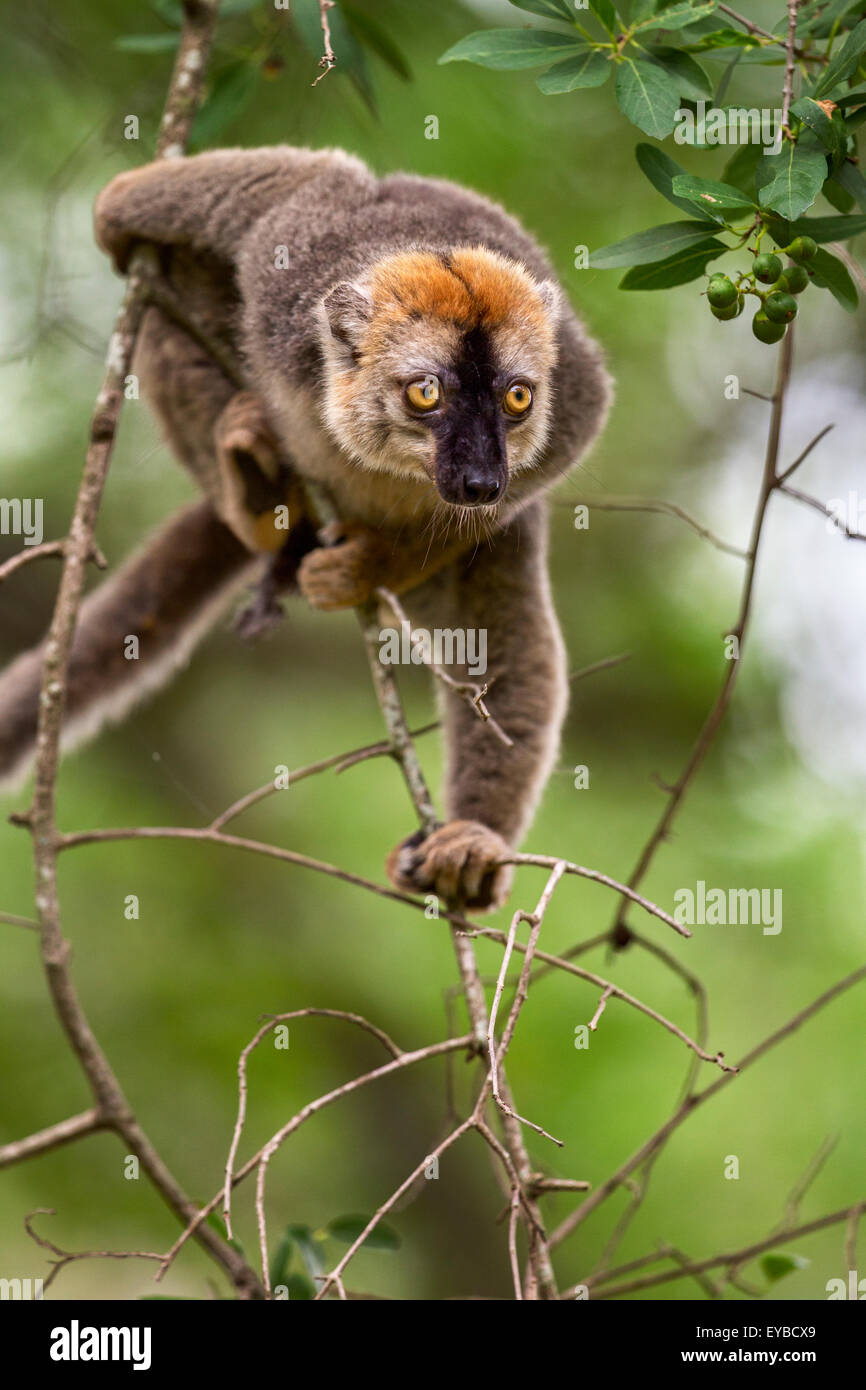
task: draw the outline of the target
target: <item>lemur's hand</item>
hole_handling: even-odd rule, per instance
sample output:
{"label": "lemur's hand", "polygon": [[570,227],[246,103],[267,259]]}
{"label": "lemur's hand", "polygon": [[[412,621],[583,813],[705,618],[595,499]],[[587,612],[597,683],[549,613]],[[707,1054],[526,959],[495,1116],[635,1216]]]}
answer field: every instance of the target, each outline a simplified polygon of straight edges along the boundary
{"label": "lemur's hand", "polygon": [[288,529],[279,513],[288,508],[290,525],[295,525],[303,511],[303,500],[298,488],[281,464],[278,441],[266,418],[262,401],[254,392],[243,391],[232,397],[216,421],[214,428],[214,444],[218,469],[218,511],[222,519],[251,551],[276,553],[285,544]]}
{"label": "lemur's hand", "polygon": [[298,572],[298,581],[302,594],[313,607],[326,611],[355,607],[369,600],[378,586],[383,583],[382,542],[377,532],[359,524],[347,523],[325,528],[325,537],[333,543],[314,549],[304,557]]}
{"label": "lemur's hand", "polygon": [[512,866],[501,864],[512,852],[506,841],[496,832],[479,822],[468,820],[452,820],[425,838],[420,830],[408,838],[391,851],[386,864],[388,876],[396,887],[409,892],[434,893],[445,902],[460,900],[467,909],[475,910],[499,907],[507,898],[513,874]]}

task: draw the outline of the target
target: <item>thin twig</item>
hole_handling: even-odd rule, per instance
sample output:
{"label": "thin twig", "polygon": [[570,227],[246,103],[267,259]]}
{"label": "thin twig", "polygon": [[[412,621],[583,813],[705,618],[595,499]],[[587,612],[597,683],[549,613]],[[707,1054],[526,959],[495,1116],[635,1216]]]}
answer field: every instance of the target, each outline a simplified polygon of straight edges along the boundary
{"label": "thin twig", "polygon": [[[734,1079],[732,1075],[723,1075],[701,1092],[687,1096],[671,1117],[652,1135],[607,1179],[592,1192],[588,1198],[557,1227],[550,1237],[550,1246],[555,1247],[574,1232],[598,1206],[602,1204],[617,1188],[625,1183],[630,1176],[697,1108],[722,1090]],[[866,965],[863,965],[835,983],[747,1053],[737,1065],[737,1072],[741,1073],[797,1030],[836,998],[866,978]]]}
{"label": "thin twig", "polygon": [[741,559],[748,559],[747,551],[724,541],[699,522],[679,505],[662,499],[622,496],[610,496],[591,494],[572,498],[562,504],[568,506],[583,505],[592,510],[667,514],[683,522],[699,537],[706,540],[719,550]]}
{"label": "thin twig", "polygon": [[[424,662],[431,674],[456,695],[465,701],[482,722],[488,725],[490,729],[505,746],[510,748],[514,746],[513,741],[505,732],[496,719],[492,717],[484,701],[489,689],[488,684],[480,686],[470,681],[458,681],[432,659]],[[404,630],[411,632],[411,623],[397,597],[387,588],[380,586],[376,591],[377,596],[387,603]]]}
{"label": "thin twig", "polygon": [[[791,369],[793,346],[792,332],[789,328],[781,346],[761,484],[753,522],[738,617],[730,635],[738,639],[741,655],[727,661],[725,675],[718,695],[706,718],[684,767],[676,781],[669,790],[667,803],[628,880],[629,888],[634,889],[643,880],[660,846],[668,837],[673,821],[692,782],[712,744],[729,706],[740,670],[742,647],[750,617],[758,554],[769,500],[777,486],[777,467],[782,418]],[[626,930],[624,918],[627,905],[623,900],[612,931],[615,940]]]}
{"label": "thin twig", "polygon": [[100,1110],[95,1107],[19,1140],[0,1146],[0,1168],[8,1167],[17,1162],[54,1149],[105,1127],[105,1121]]}
{"label": "thin twig", "polygon": [[320,21],[323,37],[324,51],[323,55],[319,60],[319,67],[324,69],[311,85],[316,86],[336,64],[337,60],[332,47],[330,27],[328,17],[328,11],[334,7],[335,0],[319,0]]}

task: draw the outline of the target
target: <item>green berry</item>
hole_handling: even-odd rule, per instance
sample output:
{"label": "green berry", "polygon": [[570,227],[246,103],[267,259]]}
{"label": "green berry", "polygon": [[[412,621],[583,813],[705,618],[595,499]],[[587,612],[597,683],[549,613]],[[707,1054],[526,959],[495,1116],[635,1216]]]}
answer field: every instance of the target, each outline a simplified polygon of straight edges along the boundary
{"label": "green berry", "polygon": [[772,284],[777,280],[782,272],[782,263],[776,254],[760,254],[754,260],[752,269],[757,279],[766,284]]}
{"label": "green berry", "polygon": [[707,291],[707,297],[710,304],[713,308],[727,308],[736,303],[737,299],[737,291],[735,286],[728,276],[723,274],[715,274],[710,279]]}
{"label": "green berry", "polygon": [[752,330],[755,337],[760,341],[766,344],[773,344],[779,341],[784,335],[786,331],[786,324],[774,322],[767,318],[763,311],[759,310],[755,315],[752,321]]}
{"label": "green berry", "polygon": [[742,314],[744,306],[744,297],[739,294],[734,303],[721,308],[711,305],[711,311],[716,319],[725,321],[737,318]]}
{"label": "green berry", "polygon": [[797,236],[786,250],[791,259],[798,263],[811,260],[817,252],[817,244],[810,236]]}
{"label": "green berry", "polygon": [[773,291],[766,298],[763,305],[763,310],[767,318],[776,323],[789,323],[796,317],[798,308],[796,301],[791,295],[782,291]]}
{"label": "green berry", "polygon": [[809,285],[809,276],[805,266],[794,263],[784,268],[774,288],[796,295],[802,292]]}

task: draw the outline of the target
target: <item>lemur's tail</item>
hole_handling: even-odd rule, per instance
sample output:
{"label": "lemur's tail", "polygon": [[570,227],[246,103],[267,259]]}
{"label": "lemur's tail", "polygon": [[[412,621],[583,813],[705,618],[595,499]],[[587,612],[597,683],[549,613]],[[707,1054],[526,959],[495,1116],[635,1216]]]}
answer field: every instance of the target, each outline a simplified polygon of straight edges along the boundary
{"label": "lemur's tail", "polygon": [[[63,739],[64,747],[96,733],[104,722],[117,720],[144,695],[160,687],[191,653],[255,558],[218,519],[208,503],[196,503],[178,512],[129,559],[119,572],[83,602],[69,664]],[[43,650],[40,646],[18,657],[0,677],[0,785],[23,778],[34,753]]]}

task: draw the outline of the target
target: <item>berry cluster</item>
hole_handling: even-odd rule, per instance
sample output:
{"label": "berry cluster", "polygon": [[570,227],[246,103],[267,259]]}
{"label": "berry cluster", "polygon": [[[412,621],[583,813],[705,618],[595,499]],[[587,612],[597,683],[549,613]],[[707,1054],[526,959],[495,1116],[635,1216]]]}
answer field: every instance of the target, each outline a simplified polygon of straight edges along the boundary
{"label": "berry cluster", "polygon": [[[790,260],[786,266],[775,253],[756,254],[750,271],[737,276],[735,281],[724,273],[715,273],[710,278],[706,293],[713,317],[723,320],[736,318],[743,312],[746,294],[754,294],[761,304],[752,321],[753,335],[765,344],[777,343],[784,335],[788,325],[796,316],[799,307],[794,297],[804,291],[810,281],[806,265],[817,252],[816,242],[809,236],[798,236],[782,251]],[[759,288],[758,282],[769,289]]]}

